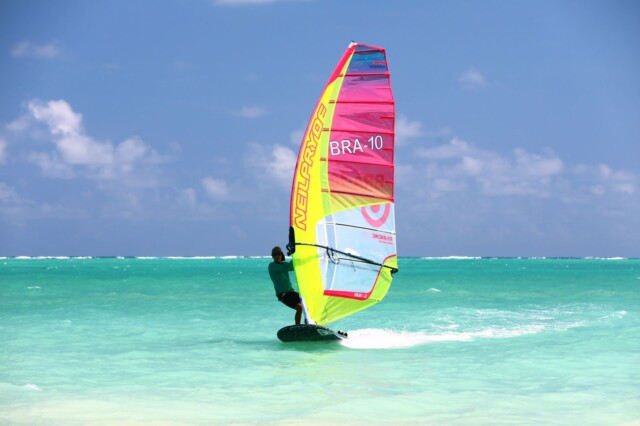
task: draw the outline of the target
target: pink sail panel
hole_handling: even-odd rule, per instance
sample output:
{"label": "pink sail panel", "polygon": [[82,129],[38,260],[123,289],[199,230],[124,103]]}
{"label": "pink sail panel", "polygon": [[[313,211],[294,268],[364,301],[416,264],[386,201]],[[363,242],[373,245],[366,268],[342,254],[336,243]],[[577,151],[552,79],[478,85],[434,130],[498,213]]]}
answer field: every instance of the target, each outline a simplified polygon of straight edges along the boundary
{"label": "pink sail panel", "polygon": [[384,102],[393,103],[393,96],[388,82],[389,80],[388,75],[386,73],[382,74],[366,75],[367,74],[346,75],[343,82],[340,94],[338,98],[338,102]]}
{"label": "pink sail panel", "polygon": [[[355,51],[346,71],[339,95],[336,99],[327,154],[329,187],[333,196],[344,195],[362,196],[378,200],[394,202],[394,132],[395,110],[384,49],[360,45]],[[361,202],[354,199],[353,207]]]}
{"label": "pink sail panel", "polygon": [[[360,131],[384,133],[388,134],[394,132],[394,120],[395,116],[393,104],[381,103],[355,103],[343,102],[337,101],[332,124],[332,129],[344,131]],[[335,139],[331,136],[331,140]]]}
{"label": "pink sail panel", "polygon": [[332,193],[337,193],[368,196],[374,198],[388,200],[393,200],[393,167],[389,166],[380,166],[376,164],[372,164],[349,162],[331,162],[329,169],[329,183]]}

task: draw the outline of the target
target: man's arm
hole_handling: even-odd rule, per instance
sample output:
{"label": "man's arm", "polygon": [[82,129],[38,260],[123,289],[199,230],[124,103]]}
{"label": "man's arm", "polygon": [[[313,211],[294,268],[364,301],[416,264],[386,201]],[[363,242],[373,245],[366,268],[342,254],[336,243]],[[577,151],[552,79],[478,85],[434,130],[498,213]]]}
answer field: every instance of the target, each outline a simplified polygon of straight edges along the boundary
{"label": "man's arm", "polygon": [[273,264],[272,268],[276,271],[281,272],[287,272],[292,271],[294,270],[293,265],[291,261],[287,261],[289,262],[273,263]]}

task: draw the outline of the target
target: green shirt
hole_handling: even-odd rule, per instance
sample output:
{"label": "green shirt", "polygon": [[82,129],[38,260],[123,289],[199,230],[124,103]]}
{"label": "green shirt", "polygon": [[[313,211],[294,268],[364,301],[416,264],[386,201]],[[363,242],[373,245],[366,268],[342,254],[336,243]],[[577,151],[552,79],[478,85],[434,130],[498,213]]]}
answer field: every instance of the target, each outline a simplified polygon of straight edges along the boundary
{"label": "green shirt", "polygon": [[288,272],[294,270],[292,262],[288,262],[276,263],[275,261],[269,264],[268,269],[270,277],[273,283],[276,295],[282,293],[287,292],[293,289],[292,284],[290,280]]}

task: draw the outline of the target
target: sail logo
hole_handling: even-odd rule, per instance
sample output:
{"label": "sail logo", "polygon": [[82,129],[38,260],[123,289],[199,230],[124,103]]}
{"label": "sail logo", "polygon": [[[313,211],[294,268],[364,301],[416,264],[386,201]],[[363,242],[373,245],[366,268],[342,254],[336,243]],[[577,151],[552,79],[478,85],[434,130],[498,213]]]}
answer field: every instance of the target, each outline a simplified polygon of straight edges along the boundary
{"label": "sail logo", "polygon": [[324,121],[327,110],[326,105],[319,103],[315,116],[310,124],[300,156],[299,163],[297,180],[295,188],[294,211],[294,225],[302,231],[306,231],[307,227],[307,216],[309,196],[309,190],[312,176],[311,172],[314,165],[314,160],[324,125]]}
{"label": "sail logo", "polygon": [[371,236],[374,240],[376,240],[381,243],[386,244],[393,244],[393,236],[389,235],[385,235],[376,233],[372,233]]}
{"label": "sail logo", "polygon": [[372,135],[366,142],[362,143],[359,138],[338,140],[330,141],[329,148],[331,156],[335,156],[347,154],[354,154],[363,153],[367,150],[375,151],[376,150],[382,150],[384,146],[384,138],[380,135]]}
{"label": "sail logo", "polygon": [[387,204],[382,205],[378,204],[370,206],[362,207],[361,210],[362,215],[369,225],[373,226],[375,228],[379,228],[386,223],[391,211],[391,204]]}

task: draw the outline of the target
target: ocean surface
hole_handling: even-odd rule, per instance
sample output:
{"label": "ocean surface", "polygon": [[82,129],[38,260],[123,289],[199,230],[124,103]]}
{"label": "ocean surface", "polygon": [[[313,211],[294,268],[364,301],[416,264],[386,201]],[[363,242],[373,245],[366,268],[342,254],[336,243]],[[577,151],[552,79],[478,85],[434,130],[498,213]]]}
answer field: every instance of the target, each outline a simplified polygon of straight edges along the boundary
{"label": "ocean surface", "polygon": [[282,344],[275,336],[278,329],[293,322],[294,311],[277,302],[266,270],[270,258],[0,258],[0,425],[329,425],[640,425],[640,259],[401,258],[395,281],[383,303],[331,325],[349,332],[350,339],[341,343]]}

